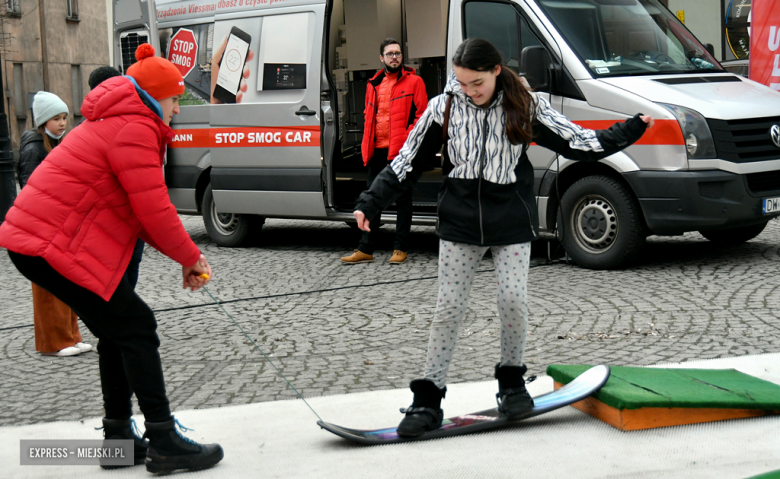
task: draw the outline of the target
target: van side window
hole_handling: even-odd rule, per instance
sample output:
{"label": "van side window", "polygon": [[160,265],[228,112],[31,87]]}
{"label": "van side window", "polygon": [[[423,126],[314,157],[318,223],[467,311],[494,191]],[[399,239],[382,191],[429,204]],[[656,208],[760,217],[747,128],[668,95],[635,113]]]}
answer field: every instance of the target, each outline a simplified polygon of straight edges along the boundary
{"label": "van side window", "polygon": [[531,30],[525,20],[511,4],[503,3],[469,2],[464,5],[465,29],[464,34],[466,38],[481,38],[489,41],[494,44],[501,53],[507,66],[519,73],[519,59],[523,48],[530,46],[541,45],[541,43]]}
{"label": "van side window", "polygon": [[[170,28],[159,29],[161,56],[170,60],[176,65],[189,71],[184,78],[185,84],[185,92],[180,101],[180,105],[184,106],[191,105],[210,105],[211,75],[211,64],[213,40],[214,23],[201,24]],[[196,46],[196,51],[190,46],[193,39]],[[176,40],[180,40],[177,45],[172,45]],[[183,48],[178,45],[188,45]]]}

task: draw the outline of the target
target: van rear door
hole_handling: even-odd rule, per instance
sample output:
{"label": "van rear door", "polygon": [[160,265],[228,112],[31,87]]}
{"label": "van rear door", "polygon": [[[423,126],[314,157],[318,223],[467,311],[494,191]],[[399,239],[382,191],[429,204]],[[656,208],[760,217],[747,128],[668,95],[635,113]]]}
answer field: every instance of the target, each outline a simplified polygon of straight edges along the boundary
{"label": "van rear door", "polygon": [[114,66],[124,74],[127,68],[135,62],[135,51],[140,44],[149,43],[154,47],[156,52],[160,52],[159,41],[156,26],[156,9],[154,0],[113,0],[114,34],[113,38]]}
{"label": "van rear door", "polygon": [[[210,110],[211,183],[216,210],[220,213],[254,214],[266,217],[325,217],[322,174],[320,90],[325,1],[313,0],[307,5],[264,7],[261,3],[254,11],[216,15],[214,31],[214,63],[219,69],[232,68],[231,63],[242,58],[244,52],[231,48],[248,39],[249,48],[235,103],[220,103],[216,95],[212,95]],[[221,50],[226,50],[219,66],[216,61]],[[221,72],[212,71],[212,78],[218,78]]]}

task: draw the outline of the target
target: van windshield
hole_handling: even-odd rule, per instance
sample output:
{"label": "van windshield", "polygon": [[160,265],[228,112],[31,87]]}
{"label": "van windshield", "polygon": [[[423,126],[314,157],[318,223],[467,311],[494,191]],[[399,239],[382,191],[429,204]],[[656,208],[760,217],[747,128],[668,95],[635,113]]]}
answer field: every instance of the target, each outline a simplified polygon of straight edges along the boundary
{"label": "van windshield", "polygon": [[635,75],[716,72],[725,71],[702,45],[680,22],[677,18],[655,0],[537,0],[538,4],[556,26],[579,57],[596,77]]}

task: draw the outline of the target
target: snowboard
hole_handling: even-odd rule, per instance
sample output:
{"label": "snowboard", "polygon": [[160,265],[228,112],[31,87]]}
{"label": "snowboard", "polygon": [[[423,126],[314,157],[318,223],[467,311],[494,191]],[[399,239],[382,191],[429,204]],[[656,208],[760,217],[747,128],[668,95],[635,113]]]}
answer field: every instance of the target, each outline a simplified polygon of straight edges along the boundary
{"label": "snowboard", "polygon": [[587,370],[569,383],[554,391],[534,397],[534,408],[523,415],[511,419],[501,416],[497,408],[489,409],[469,414],[444,419],[440,428],[413,438],[406,438],[398,436],[396,427],[371,430],[360,430],[347,428],[322,421],[316,422],[320,427],[336,435],[356,443],[371,445],[386,444],[425,440],[463,435],[510,426],[522,420],[538,416],[582,400],[601,388],[606,382],[610,374],[610,368],[605,365],[598,365]]}

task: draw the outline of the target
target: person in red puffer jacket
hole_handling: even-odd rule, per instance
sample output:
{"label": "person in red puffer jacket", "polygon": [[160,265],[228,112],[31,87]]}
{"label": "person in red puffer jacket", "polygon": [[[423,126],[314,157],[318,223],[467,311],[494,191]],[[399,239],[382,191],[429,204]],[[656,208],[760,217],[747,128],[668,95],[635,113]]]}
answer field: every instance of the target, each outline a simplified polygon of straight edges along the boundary
{"label": "person in red puffer jacket", "polygon": [[[178,100],[185,90],[182,76],[172,63],[154,55],[154,48],[145,43],[136,50],[136,63],[126,70],[129,76],[107,79],[86,96],[80,112],[87,120],[74,129],[33,173],[0,227],[0,246],[7,248],[11,260],[22,274],[70,306],[99,340],[97,348],[105,412],[103,421],[105,439],[134,439],[135,464],[146,463],[147,471],[156,472],[209,467],[223,458],[220,445],[200,445],[182,437],[174,424],[165,390],[155,318],[149,306],[136,295],[124,276],[138,236],[182,266],[183,287],[195,290],[205,285],[212,274],[210,266],[184,228],[168,196],[162,169],[164,151],[174,135],[169,125],[174,114],[179,112]],[[144,415],[148,442],[134,433],[131,420],[133,392]]]}
{"label": "person in red puffer jacket", "polygon": [[[400,42],[388,37],[380,46],[380,61],[386,66],[368,81],[364,110],[365,124],[362,145],[362,153],[364,165],[368,166],[367,186],[370,188],[375,177],[396,157],[411,131],[427,107],[428,100],[423,80],[414,74],[414,70],[404,67]],[[389,261],[390,264],[401,264],[407,260],[408,242],[412,219],[412,189],[410,188],[396,199],[397,216],[394,251]],[[340,259],[346,264],[373,263],[373,254],[381,219],[378,214],[371,222],[370,231],[364,232],[359,245],[352,255]]]}

